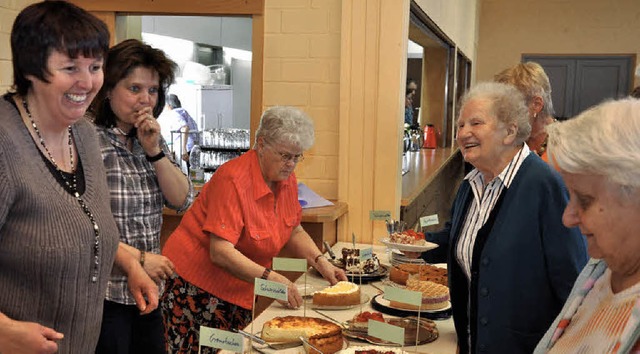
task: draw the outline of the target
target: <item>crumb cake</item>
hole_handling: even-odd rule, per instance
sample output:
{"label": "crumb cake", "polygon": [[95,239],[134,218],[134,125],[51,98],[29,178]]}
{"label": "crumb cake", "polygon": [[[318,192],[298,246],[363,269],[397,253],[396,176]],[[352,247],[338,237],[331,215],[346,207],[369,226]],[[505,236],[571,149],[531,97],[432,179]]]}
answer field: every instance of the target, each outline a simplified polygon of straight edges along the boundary
{"label": "crumb cake", "polygon": [[[415,279],[407,279],[406,290],[418,291],[422,293],[422,303],[421,310],[438,310],[446,307],[450,298],[449,293],[449,287],[429,281],[423,281]],[[390,306],[398,308],[416,310],[421,309],[414,305],[394,301],[390,301]]]}
{"label": "crumb cake", "polygon": [[347,273],[358,274],[370,274],[374,273],[379,270],[380,266],[380,261],[374,253],[371,258],[364,261],[360,261],[360,250],[358,249],[342,248],[342,262]]}
{"label": "crumb cake", "polygon": [[321,306],[347,306],[360,304],[361,294],[359,286],[355,283],[344,281],[340,281],[335,285],[313,293],[313,304]]}
{"label": "crumb cake", "polygon": [[[264,323],[261,334],[262,339],[268,342],[292,342],[299,341],[299,337],[303,337],[312,345],[326,354],[332,354],[341,350],[343,346],[344,341],[341,327],[329,321],[323,319],[311,317],[290,316],[284,317],[276,317]],[[315,351],[311,349],[310,353]]]}
{"label": "crumb cake", "polygon": [[402,232],[395,232],[390,234],[389,241],[393,243],[401,244],[425,246],[426,244],[425,235],[421,232],[417,232],[413,230],[406,230]]}

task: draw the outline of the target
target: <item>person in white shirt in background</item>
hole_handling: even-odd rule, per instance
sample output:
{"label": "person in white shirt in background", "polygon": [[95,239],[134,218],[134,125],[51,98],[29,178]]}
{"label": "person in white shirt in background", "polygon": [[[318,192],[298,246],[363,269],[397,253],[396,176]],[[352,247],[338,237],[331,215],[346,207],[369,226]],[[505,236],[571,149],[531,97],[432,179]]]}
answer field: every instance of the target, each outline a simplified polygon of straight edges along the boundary
{"label": "person in white shirt in background", "polygon": [[182,161],[183,168],[186,167],[187,172],[189,168],[189,155],[194,145],[199,144],[199,133],[197,124],[187,111],[183,108],[177,95],[173,94],[169,94],[166,98],[166,104],[164,109],[158,119],[161,126],[162,134],[173,152],[177,161]]}

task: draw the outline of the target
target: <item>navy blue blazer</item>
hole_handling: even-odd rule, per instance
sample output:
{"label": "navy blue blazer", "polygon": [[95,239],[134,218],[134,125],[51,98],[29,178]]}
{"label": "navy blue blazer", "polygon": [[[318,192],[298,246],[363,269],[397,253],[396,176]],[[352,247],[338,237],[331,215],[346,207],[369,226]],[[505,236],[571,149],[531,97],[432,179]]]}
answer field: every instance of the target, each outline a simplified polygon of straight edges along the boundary
{"label": "navy blue blazer", "polygon": [[[585,241],[578,228],[566,228],[562,223],[562,214],[568,201],[568,194],[559,174],[532,152],[523,162],[509,188],[504,190],[488,221],[478,234],[474,248],[472,263],[472,274],[470,282],[456,260],[455,249],[469,204],[473,197],[469,182],[463,181],[457,193],[452,209],[451,222],[447,223],[444,230],[426,235],[427,240],[439,244],[439,248],[423,253],[423,258],[429,263],[448,262],[448,267],[453,317],[461,353],[531,353],[561,309],[571,290],[574,282],[588,259]],[[468,342],[467,329],[472,339]]]}

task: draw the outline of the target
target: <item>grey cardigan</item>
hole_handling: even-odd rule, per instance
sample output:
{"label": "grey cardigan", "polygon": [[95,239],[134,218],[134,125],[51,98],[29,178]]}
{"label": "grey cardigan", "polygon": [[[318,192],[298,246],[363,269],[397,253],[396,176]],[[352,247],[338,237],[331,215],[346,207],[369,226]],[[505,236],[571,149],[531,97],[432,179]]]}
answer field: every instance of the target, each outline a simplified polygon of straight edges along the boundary
{"label": "grey cardigan", "polygon": [[0,311],[13,320],[37,322],[63,333],[65,337],[59,343],[59,353],[93,353],[100,333],[103,303],[108,279],[111,272],[119,237],[111,212],[105,174],[95,130],[90,122],[82,120],[73,125],[73,134],[85,177],[85,191],[82,197],[94,216],[100,229],[100,264],[98,281],[93,283],[91,279],[93,259],[94,230],[91,223],[75,198],[63,189],[46,165],[15,106],[7,101],[6,97],[0,97],[0,289]]}

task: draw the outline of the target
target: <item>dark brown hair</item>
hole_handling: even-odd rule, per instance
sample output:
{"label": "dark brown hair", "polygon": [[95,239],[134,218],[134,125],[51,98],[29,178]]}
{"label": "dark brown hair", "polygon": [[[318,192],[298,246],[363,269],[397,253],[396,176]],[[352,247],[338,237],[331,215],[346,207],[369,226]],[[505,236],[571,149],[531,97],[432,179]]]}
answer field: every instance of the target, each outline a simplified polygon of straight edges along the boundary
{"label": "dark brown hair", "polygon": [[12,88],[20,95],[26,95],[32,84],[26,77],[30,75],[48,83],[47,76],[51,75],[47,68],[47,62],[49,57],[54,50],[65,54],[71,58],[76,58],[80,55],[89,58],[103,58],[109,47],[109,33],[105,24],[93,15],[77,6],[65,1],[45,1],[30,5],[21,11],[16,18],[11,31],[11,43],[14,83]]}
{"label": "dark brown hair", "polygon": [[107,98],[108,93],[112,91],[119,82],[129,76],[136,68],[141,67],[156,71],[159,77],[159,84],[158,99],[153,110],[154,117],[158,117],[164,108],[167,90],[170,84],[174,82],[175,75],[174,70],[177,66],[172,60],[168,58],[162,50],[156,49],[136,39],[128,39],[118,44],[110,49],[107,55],[104,72],[104,84],[94,100],[91,107],[92,110],[95,115],[95,123],[100,126],[109,127],[115,126],[117,119]]}

